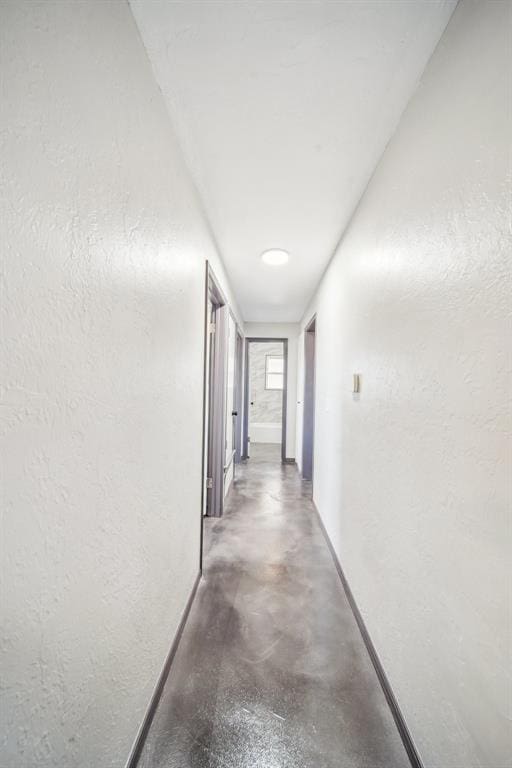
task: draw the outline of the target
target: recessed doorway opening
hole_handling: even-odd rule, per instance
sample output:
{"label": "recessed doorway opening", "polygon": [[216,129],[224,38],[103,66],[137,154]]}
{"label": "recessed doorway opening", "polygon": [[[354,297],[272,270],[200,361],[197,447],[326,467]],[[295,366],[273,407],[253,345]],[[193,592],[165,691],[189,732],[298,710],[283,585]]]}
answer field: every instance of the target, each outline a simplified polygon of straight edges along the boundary
{"label": "recessed doorway opening", "polygon": [[306,326],[304,336],[304,396],[303,419],[302,474],[304,479],[312,482],[314,471],[314,443],[315,421],[315,378],[316,314]]}
{"label": "recessed doorway opening", "polygon": [[206,263],[204,364],[202,486],[200,562],[202,568],[205,519],[222,517],[225,500],[235,479],[236,465],[241,461],[242,453],[243,335],[221,289],[210,264]]}

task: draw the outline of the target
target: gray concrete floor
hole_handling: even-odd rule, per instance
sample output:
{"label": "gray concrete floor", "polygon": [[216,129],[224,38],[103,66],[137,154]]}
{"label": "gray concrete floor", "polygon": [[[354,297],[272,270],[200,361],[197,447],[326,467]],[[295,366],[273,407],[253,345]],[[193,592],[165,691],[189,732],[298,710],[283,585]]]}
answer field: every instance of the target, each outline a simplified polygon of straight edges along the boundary
{"label": "gray concrete floor", "polygon": [[140,768],[403,768],[410,766],[311,505],[309,484],[302,482],[294,465],[280,465],[279,446],[254,446],[247,466],[237,467],[237,482],[230,493],[224,518],[205,520],[205,553],[204,574],[139,763]]}

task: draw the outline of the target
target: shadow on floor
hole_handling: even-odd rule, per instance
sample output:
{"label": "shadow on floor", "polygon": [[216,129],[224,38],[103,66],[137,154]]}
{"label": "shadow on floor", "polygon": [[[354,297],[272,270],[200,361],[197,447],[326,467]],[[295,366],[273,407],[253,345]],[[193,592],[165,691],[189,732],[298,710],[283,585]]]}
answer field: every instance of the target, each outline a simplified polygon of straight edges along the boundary
{"label": "shadow on floor", "polygon": [[403,768],[410,765],[346,597],[310,501],[310,485],[302,482],[294,465],[280,465],[270,450],[258,446],[246,464],[237,467],[237,479],[230,493],[223,518],[206,520],[204,577],[200,585],[139,763],[141,768]]}

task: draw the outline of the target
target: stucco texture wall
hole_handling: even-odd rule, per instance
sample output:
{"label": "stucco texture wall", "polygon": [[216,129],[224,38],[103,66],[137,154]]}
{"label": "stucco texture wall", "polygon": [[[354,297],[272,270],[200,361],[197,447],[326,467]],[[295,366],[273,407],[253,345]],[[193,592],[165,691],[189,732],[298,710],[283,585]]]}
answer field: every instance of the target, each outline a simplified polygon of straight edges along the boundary
{"label": "stucco texture wall", "polygon": [[[512,260],[510,233],[511,45],[511,4],[507,2],[460,2],[338,248],[302,325],[316,311],[317,356],[314,497],[426,768],[504,768],[510,764],[512,737],[510,725],[511,571],[511,433],[510,308]],[[361,373],[362,393],[352,396],[352,373]],[[303,367],[300,355],[298,400],[302,399]]]}
{"label": "stucco texture wall", "polygon": [[210,259],[226,293],[230,293],[127,3],[113,2],[3,2],[1,6],[1,136],[3,281],[2,286],[2,453],[3,485],[1,766],[21,768],[124,767],[198,571],[199,549],[205,258]]}

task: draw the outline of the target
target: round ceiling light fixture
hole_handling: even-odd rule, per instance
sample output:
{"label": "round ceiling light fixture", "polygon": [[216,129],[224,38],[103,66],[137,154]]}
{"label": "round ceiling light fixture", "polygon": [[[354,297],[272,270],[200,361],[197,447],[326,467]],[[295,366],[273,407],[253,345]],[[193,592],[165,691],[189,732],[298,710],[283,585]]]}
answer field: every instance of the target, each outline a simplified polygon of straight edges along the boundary
{"label": "round ceiling light fixture", "polygon": [[289,260],[289,253],[282,249],[270,249],[265,251],[261,254],[261,258],[264,263],[270,265],[274,266],[278,266],[286,264]]}

